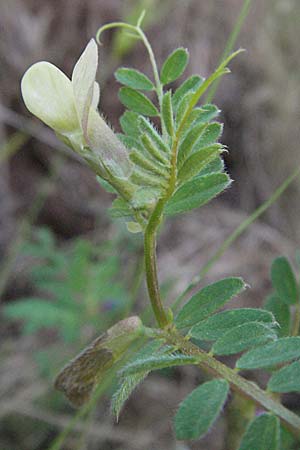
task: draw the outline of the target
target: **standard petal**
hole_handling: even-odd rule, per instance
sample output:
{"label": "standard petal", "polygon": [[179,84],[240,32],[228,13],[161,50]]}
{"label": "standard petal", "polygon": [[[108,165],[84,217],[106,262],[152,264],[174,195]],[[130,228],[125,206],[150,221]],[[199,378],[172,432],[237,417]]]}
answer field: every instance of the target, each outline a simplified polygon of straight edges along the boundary
{"label": "standard petal", "polygon": [[111,172],[115,177],[122,178],[127,178],[131,172],[131,165],[126,148],[123,145],[116,136],[112,130],[95,110],[90,109],[90,113],[87,132],[87,142],[97,158],[97,155],[107,168],[108,167]]}
{"label": "standard petal", "polygon": [[90,107],[91,107],[93,97],[94,85],[98,62],[98,54],[97,45],[94,39],[91,39],[76,64],[73,71],[72,78],[73,91],[75,99],[75,102],[79,120],[81,124],[84,133],[86,136],[87,125]]}
{"label": "standard petal", "polygon": [[22,79],[21,85],[21,89],[24,102],[29,111],[36,116],[53,129],[61,133],[72,131],[79,127],[79,124],[76,112],[71,82],[64,73],[60,71],[57,67],[50,63],[42,61],[31,66],[25,73]]}

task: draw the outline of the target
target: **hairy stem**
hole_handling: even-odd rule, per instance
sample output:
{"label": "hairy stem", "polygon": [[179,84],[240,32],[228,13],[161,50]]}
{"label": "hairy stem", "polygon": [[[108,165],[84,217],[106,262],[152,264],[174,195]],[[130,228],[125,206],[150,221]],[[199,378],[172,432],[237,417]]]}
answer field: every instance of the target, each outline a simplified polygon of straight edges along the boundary
{"label": "hairy stem", "polygon": [[164,328],[169,323],[168,318],[163,306],[160,294],[157,272],[156,251],[156,231],[159,225],[164,205],[164,201],[160,200],[153,212],[144,235],[144,246],[145,268],[148,292],[154,314],[160,328]]}
{"label": "hairy stem", "polygon": [[199,366],[212,375],[226,379],[234,390],[238,392],[243,396],[251,400],[264,409],[277,415],[292,432],[295,436],[300,437],[300,417],[287,409],[279,402],[275,400],[271,397],[263,390],[253,382],[247,380],[240,376],[235,370],[230,368],[199,348],[195,345],[187,340],[175,330],[174,332],[166,334],[166,339],[173,345],[184,353],[190,355],[199,357]]}

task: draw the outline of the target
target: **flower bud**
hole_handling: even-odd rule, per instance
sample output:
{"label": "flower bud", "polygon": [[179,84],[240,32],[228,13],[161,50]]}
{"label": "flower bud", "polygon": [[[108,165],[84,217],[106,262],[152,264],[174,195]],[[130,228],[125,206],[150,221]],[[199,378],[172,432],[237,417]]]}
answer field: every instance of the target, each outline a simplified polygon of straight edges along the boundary
{"label": "flower bud", "polygon": [[65,393],[65,394],[73,405],[79,407],[88,401],[96,385],[100,383],[114,363],[120,359],[129,347],[138,337],[143,335],[144,327],[139,317],[132,316],[117,323],[96,339],[78,355],[66,365],[58,375],[55,381],[55,387],[59,390]]}

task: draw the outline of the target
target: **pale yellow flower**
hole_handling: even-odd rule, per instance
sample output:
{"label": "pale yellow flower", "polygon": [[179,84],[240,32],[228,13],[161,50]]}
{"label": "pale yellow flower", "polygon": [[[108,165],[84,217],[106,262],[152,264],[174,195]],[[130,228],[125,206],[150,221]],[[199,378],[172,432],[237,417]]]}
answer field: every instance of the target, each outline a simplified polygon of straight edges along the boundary
{"label": "pale yellow flower", "polygon": [[54,130],[59,138],[83,157],[97,174],[108,180],[118,189],[127,191],[126,197],[130,196],[130,185],[128,181],[131,171],[131,164],[129,160],[127,150],[97,111],[100,95],[99,85],[95,81],[98,62],[98,53],[96,41],[92,38],[74,67],[71,80],[59,69],[51,63],[43,61],[35,63],[27,70],[22,79],[21,88],[24,101],[29,111]]}

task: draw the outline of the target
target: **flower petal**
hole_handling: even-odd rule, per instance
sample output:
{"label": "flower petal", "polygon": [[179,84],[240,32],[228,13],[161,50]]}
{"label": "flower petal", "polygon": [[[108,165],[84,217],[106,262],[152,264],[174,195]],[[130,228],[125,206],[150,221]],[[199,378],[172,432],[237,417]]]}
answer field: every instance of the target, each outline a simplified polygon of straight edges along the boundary
{"label": "flower petal", "polygon": [[21,85],[21,89],[24,102],[29,111],[40,119],[49,126],[60,133],[69,132],[79,127],[79,123],[77,117],[71,83],[64,73],[60,71],[57,67],[50,63],[42,61],[31,66],[25,73],[22,79]]}
{"label": "flower petal", "polygon": [[86,135],[89,112],[92,102],[94,89],[94,85],[98,62],[98,54],[97,45],[94,39],[91,39],[76,64],[73,71],[72,80],[73,90],[78,117],[82,127],[84,135]]}
{"label": "flower petal", "polygon": [[100,97],[100,87],[98,83],[96,82],[95,81],[93,91],[93,95],[91,105],[96,111],[99,103]]}

